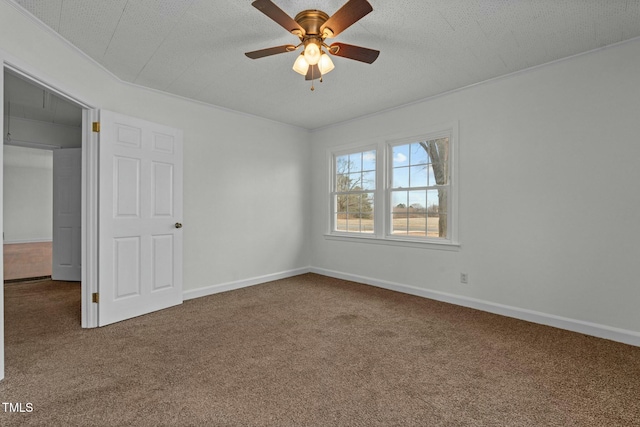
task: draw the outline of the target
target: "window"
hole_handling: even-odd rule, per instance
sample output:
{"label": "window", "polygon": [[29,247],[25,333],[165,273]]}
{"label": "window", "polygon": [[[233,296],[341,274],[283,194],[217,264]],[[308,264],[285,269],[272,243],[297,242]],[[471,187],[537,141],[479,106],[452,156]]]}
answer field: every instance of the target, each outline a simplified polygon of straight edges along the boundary
{"label": "window", "polygon": [[431,243],[457,246],[457,238],[455,216],[456,204],[454,151],[457,135],[457,126],[453,126],[448,130],[416,137],[378,143],[374,146],[331,153],[332,175],[330,236],[341,237],[364,237],[384,243],[413,245]]}
{"label": "window", "polygon": [[390,227],[390,234],[399,236],[441,238],[448,238],[447,216],[449,185],[449,138],[445,136],[438,138],[390,146],[392,162],[391,160],[390,212],[391,216]]}
{"label": "window", "polygon": [[374,233],[374,207],[376,184],[376,150],[370,150],[334,156],[333,204],[333,231],[349,233]]}

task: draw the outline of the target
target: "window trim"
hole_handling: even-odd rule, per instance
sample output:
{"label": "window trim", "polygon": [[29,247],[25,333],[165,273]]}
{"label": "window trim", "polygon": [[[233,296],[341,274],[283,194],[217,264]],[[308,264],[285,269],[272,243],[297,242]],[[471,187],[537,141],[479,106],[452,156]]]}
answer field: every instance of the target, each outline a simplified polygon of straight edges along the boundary
{"label": "window trim", "polygon": [[[327,149],[327,157],[330,164],[325,170],[329,170],[329,201],[328,206],[329,214],[327,223],[328,229],[324,236],[327,240],[411,247],[441,250],[458,250],[460,246],[458,231],[459,223],[459,203],[458,198],[460,186],[458,174],[458,154],[459,150],[458,121],[440,126],[432,126],[436,130],[410,135],[403,135],[387,137],[370,143],[351,144]],[[449,137],[449,190],[447,211],[449,238],[433,238],[391,234],[391,209],[392,176],[391,169],[393,165],[391,161],[394,146],[436,139],[444,136]],[[376,155],[376,181],[374,215],[374,233],[362,233],[335,231],[334,194],[336,174],[336,158],[341,155],[370,151],[375,149]]]}

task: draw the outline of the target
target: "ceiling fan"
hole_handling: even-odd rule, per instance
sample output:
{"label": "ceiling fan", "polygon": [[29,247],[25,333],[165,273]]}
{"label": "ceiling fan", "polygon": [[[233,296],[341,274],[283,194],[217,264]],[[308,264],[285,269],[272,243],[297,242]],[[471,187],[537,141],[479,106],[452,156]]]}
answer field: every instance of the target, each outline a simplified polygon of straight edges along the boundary
{"label": "ceiling fan", "polygon": [[304,49],[294,63],[293,70],[305,76],[305,80],[312,80],[311,90],[313,90],[313,80],[319,78],[322,82],[322,76],[334,69],[334,64],[327,52],[332,55],[351,59],[370,64],[376,60],[380,51],[338,42],[329,45],[325,43],[325,39],[333,38],[355,23],[373,10],[367,0],[349,0],[331,17],[323,11],[317,10],[305,10],[298,13],[294,20],[270,0],[254,0],[252,5],[301,40],[298,45],[290,44],[268,48],[245,53],[247,57],[254,59],[294,51],[304,45]]}

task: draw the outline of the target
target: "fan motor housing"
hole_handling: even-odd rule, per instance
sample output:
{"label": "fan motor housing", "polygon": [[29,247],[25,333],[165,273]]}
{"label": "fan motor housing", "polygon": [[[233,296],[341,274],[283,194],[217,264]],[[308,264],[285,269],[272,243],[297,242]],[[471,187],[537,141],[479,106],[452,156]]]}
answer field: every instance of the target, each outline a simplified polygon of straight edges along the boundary
{"label": "fan motor housing", "polygon": [[295,20],[305,31],[306,35],[320,35],[321,26],[329,19],[329,15],[322,11],[318,10],[304,10],[296,15]]}

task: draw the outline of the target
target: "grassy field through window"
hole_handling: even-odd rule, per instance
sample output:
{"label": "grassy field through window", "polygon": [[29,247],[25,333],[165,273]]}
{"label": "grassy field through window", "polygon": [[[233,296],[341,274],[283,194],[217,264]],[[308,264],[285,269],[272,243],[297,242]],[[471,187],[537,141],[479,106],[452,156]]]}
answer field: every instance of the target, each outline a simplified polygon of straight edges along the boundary
{"label": "grassy field through window", "polygon": [[[409,217],[408,219],[405,214],[398,216],[394,215],[393,224],[393,235],[439,237],[439,217],[435,216]],[[354,218],[347,218],[343,215],[339,215],[336,221],[336,231],[353,232],[373,233],[373,219],[352,217]]]}

